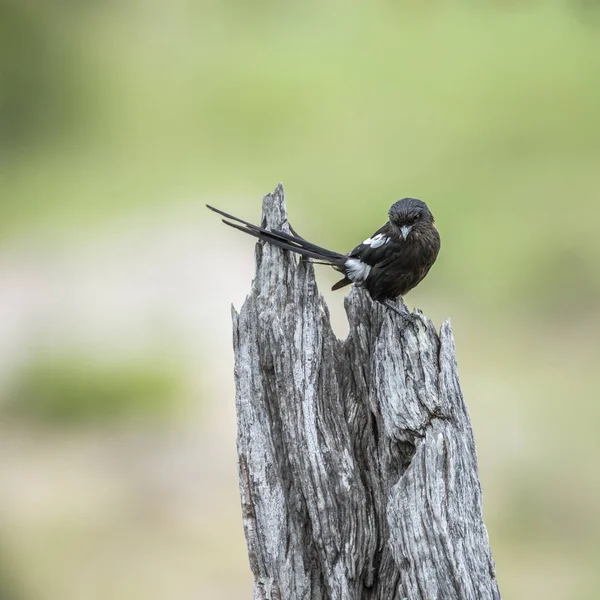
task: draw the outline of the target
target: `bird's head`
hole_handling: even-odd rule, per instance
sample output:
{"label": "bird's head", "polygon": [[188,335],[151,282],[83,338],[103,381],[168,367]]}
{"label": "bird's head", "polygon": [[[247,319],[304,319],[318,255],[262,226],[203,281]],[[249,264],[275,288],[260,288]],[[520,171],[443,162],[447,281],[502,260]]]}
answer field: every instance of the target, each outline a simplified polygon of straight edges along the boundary
{"label": "bird's head", "polygon": [[390,208],[388,213],[390,224],[396,229],[403,239],[407,239],[409,234],[413,231],[417,232],[422,228],[433,224],[434,219],[425,202],[415,198],[404,198],[394,203]]}

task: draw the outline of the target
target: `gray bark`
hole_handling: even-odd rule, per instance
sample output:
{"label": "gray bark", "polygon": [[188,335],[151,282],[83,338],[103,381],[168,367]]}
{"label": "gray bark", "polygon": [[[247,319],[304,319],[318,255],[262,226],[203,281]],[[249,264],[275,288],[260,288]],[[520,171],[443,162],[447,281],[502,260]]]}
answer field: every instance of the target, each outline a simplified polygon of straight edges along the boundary
{"label": "gray bark", "polygon": [[[254,599],[492,600],[500,597],[484,521],[473,430],[459,384],[454,342],[449,322],[444,322],[438,335],[431,321],[420,314],[416,324],[405,324],[401,317],[372,302],[364,290],[352,289],[345,303],[350,325],[349,337],[342,342],[332,332],[327,307],[317,290],[312,265],[270,245],[256,246],[256,274],[251,291],[239,314],[233,311],[239,471],[244,527],[255,584]],[[285,230],[288,224],[282,185],[263,199],[263,226]]]}

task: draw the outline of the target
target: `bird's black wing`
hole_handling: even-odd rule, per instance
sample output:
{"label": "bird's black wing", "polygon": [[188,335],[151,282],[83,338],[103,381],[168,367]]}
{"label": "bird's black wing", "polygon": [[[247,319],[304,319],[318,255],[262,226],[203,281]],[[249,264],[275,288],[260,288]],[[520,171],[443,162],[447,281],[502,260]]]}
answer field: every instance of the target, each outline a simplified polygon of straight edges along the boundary
{"label": "bird's black wing", "polygon": [[402,251],[405,244],[404,240],[395,233],[388,222],[360,244],[348,253],[348,257],[357,259],[366,264],[372,267],[388,259],[393,255]]}
{"label": "bird's black wing", "polygon": [[334,285],[332,289],[336,290],[352,283],[362,285],[373,267],[393,259],[395,254],[402,251],[405,242],[392,229],[388,222],[360,244],[346,254],[347,259],[343,269],[346,276]]}

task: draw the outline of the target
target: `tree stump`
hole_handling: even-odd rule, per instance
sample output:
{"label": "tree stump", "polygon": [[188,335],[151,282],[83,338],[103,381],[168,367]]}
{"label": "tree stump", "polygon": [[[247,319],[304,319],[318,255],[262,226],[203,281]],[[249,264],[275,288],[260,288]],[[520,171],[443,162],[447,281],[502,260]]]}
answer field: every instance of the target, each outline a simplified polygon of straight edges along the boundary
{"label": "tree stump", "polygon": [[[431,321],[419,313],[416,324],[408,324],[390,310],[372,302],[365,291],[353,288],[345,302],[350,328],[348,339],[339,341],[331,329],[328,308],[318,292],[311,263],[260,241],[256,246],[256,274],[251,291],[239,313],[233,310],[239,474],[243,522],[254,579],[254,598],[280,600],[492,600],[500,597],[483,514],[475,445],[469,416],[459,385],[454,340],[449,322],[444,322],[438,335]],[[288,230],[284,193],[281,185],[263,199],[263,227]]]}

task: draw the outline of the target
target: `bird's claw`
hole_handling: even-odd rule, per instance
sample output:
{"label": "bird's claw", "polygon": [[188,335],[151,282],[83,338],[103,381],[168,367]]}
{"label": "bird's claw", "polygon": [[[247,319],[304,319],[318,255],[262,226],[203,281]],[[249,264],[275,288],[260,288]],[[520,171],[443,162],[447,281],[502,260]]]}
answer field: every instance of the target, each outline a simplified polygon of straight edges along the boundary
{"label": "bird's claw", "polygon": [[384,301],[385,306],[400,316],[405,322],[415,325],[419,322],[419,316],[409,311],[407,307],[402,303],[400,308],[391,300]]}

